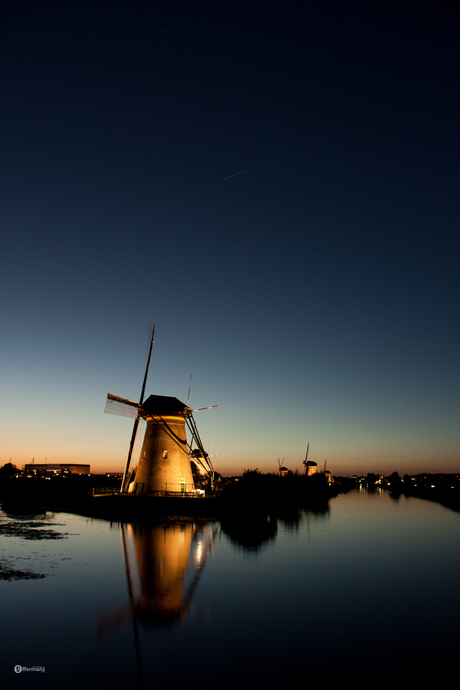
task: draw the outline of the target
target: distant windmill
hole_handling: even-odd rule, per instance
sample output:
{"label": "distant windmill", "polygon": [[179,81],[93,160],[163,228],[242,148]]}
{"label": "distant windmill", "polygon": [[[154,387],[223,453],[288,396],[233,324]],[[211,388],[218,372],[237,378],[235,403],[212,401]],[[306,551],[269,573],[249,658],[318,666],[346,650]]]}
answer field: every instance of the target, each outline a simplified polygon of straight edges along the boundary
{"label": "distant windmill", "polygon": [[304,473],[306,473],[307,469],[307,463],[309,448],[309,443],[308,441],[307,446],[305,458],[303,462],[304,468]]}
{"label": "distant windmill", "polygon": [[[152,395],[144,401],[144,396],[154,339],[155,325],[150,325],[148,358],[139,403],[108,393],[105,411],[114,414],[134,418],[135,420],[120,491],[139,494],[160,492],[185,493],[194,491],[194,484],[190,463],[191,459],[207,473],[212,473],[212,466],[208,456],[203,447],[193,416],[193,410],[175,397]],[[137,436],[142,432],[146,421],[147,425],[138,466],[133,481],[128,483],[129,471]],[[186,425],[189,430],[192,440],[190,446],[187,442]],[[198,451],[191,451],[194,441]]]}
{"label": "distant windmill", "polygon": [[309,443],[308,441],[307,446],[305,458],[303,462],[304,468],[304,472],[307,476],[311,476],[311,475],[316,473],[317,469],[317,463],[310,461],[308,461]]}
{"label": "distant windmill", "polygon": [[279,476],[285,476],[290,473],[289,472],[288,467],[287,469],[284,465],[284,456],[282,461],[282,463],[278,457],[278,464],[279,468],[278,473]]}

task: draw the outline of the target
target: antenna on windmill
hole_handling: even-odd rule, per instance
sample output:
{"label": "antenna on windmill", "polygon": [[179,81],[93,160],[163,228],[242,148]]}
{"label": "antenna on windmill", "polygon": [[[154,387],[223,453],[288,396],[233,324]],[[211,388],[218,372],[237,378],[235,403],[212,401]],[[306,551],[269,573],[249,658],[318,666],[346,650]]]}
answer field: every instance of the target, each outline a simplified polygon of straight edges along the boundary
{"label": "antenna on windmill", "polygon": [[191,387],[192,375],[191,373],[190,378],[188,392],[187,402],[187,406],[189,406],[190,393]]}
{"label": "antenna on windmill", "polygon": [[[201,411],[208,409],[218,408],[218,405],[215,405],[211,406],[195,409],[191,410],[194,412]],[[188,392],[187,403],[187,407],[189,407],[190,394],[191,388],[192,375],[190,375],[189,387]]]}

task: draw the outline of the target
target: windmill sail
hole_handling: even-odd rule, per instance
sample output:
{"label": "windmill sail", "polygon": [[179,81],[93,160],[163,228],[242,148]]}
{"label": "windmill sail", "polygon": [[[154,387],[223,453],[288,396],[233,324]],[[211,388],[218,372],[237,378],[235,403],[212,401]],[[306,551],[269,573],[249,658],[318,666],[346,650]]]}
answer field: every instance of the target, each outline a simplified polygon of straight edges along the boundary
{"label": "windmill sail", "polygon": [[[122,480],[121,488],[121,492],[125,491],[127,487],[127,483],[129,467],[131,462],[138,430],[140,414],[141,413],[147,379],[151,356],[154,341],[155,325],[150,323],[149,334],[149,346],[146,367],[141,392],[139,404],[137,407],[137,414],[135,420],[129,448],[128,455]],[[123,401],[128,404],[132,401]]]}
{"label": "windmill sail", "polygon": [[309,448],[309,443],[308,441],[307,445],[305,458],[303,462],[304,468],[304,472],[307,473],[307,464]]}
{"label": "windmill sail", "polygon": [[131,437],[128,454],[122,481],[121,492],[125,490],[130,463],[136,452],[136,447],[139,443],[139,432],[143,430],[143,423],[140,424],[140,418],[147,380],[149,367],[154,339],[155,325],[150,323],[149,332],[149,343],[146,367],[141,392],[139,403],[108,393],[105,412],[121,416],[133,418],[135,420]]}
{"label": "windmill sail", "polygon": [[126,417],[135,418],[138,416],[139,406],[137,403],[129,400],[109,393],[107,396],[107,400],[104,412]]}
{"label": "windmill sail", "polygon": [[138,423],[133,445],[131,456],[131,461],[134,465],[138,462],[145,432],[146,428],[146,420],[141,417],[138,418]]}

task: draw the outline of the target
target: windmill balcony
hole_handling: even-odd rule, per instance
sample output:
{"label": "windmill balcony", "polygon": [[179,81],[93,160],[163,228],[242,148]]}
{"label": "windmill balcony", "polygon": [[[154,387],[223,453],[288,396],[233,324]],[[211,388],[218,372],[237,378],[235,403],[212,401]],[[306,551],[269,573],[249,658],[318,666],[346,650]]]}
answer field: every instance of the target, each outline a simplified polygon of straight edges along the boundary
{"label": "windmill balcony", "polygon": [[[142,494],[128,493],[124,491],[124,495],[135,496],[141,495],[146,496],[191,497],[205,497],[205,491],[201,489],[195,489],[193,485],[175,484],[171,484],[167,483],[164,491],[155,491]],[[93,489],[92,494],[95,495],[105,495],[114,494],[119,495],[120,491],[112,487],[99,487]]]}
{"label": "windmill balcony", "polygon": [[155,492],[163,495],[195,495],[195,489],[194,484],[188,484],[184,482],[172,483],[166,481],[164,492]]}
{"label": "windmill balcony", "polygon": [[147,491],[144,490],[144,484],[141,482],[136,482],[131,484],[129,490],[130,495],[159,496],[168,496],[175,497],[186,496],[197,496],[201,494],[195,489],[194,483],[178,482],[164,482],[164,489],[158,487],[155,489]]}

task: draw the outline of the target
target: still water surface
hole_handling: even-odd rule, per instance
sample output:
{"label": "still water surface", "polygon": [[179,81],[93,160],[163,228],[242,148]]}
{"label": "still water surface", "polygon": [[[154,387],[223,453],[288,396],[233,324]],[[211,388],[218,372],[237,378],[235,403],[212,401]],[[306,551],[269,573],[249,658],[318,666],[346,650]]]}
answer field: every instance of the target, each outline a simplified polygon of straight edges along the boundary
{"label": "still water surface", "polygon": [[[290,687],[320,681],[328,685],[351,678],[355,687],[377,686],[380,681],[445,682],[458,667],[460,632],[460,514],[421,499],[393,499],[387,494],[352,493],[333,498],[326,513],[303,512],[255,526],[170,521],[155,526],[123,525],[66,514],[21,518],[2,513],[3,534],[0,538],[0,563],[5,574],[15,578],[13,570],[46,576],[36,579],[0,580],[2,642],[1,687],[67,688],[107,686],[111,688],[180,688]],[[46,523],[18,534],[14,527],[32,520]],[[61,539],[29,539],[39,530],[50,530]],[[14,672],[15,665],[45,667],[45,671]]]}

